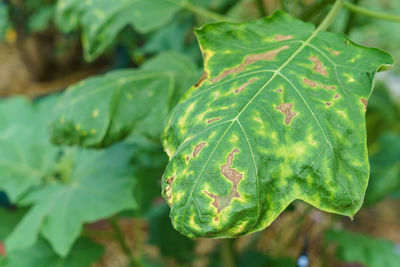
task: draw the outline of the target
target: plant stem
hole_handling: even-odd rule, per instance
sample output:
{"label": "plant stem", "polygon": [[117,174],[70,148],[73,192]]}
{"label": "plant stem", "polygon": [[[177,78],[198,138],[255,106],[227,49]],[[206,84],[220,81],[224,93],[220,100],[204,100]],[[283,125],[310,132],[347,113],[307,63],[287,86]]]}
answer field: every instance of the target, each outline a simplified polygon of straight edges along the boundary
{"label": "plant stem", "polygon": [[257,6],[260,16],[263,17],[267,16],[267,11],[265,6],[263,0],[254,0],[254,1]]}
{"label": "plant stem", "polygon": [[323,0],[325,1],[317,2],[304,10],[299,16],[300,19],[303,20],[308,21],[315,16],[316,13],[322,11],[325,6],[334,2],[334,0]]}
{"label": "plant stem", "polygon": [[[209,19],[215,21],[232,21],[231,19],[227,17],[222,15],[208,10],[201,7],[195,5],[190,2],[186,1],[182,1],[184,2],[179,2],[179,6],[180,5],[184,8],[198,15]],[[171,1],[176,4],[178,2]]]}
{"label": "plant stem", "polygon": [[396,22],[400,22],[400,16],[398,15],[387,14],[387,13],[373,11],[366,8],[362,7],[346,2],[345,1],[344,5],[347,9],[353,12],[357,13],[374,18],[379,19],[391,21]]}
{"label": "plant stem", "polygon": [[[344,30],[344,34],[348,35],[353,27],[355,23],[356,15],[358,13],[352,12],[350,12],[346,25]],[[358,5],[359,1],[360,0],[353,0],[353,2],[351,2],[355,5]]]}
{"label": "plant stem", "polygon": [[126,255],[130,260],[130,265],[133,266],[138,267],[142,267],[142,265],[140,261],[138,260],[133,256],[129,247],[125,241],[123,234],[118,224],[118,221],[116,217],[113,217],[109,219],[108,220],[110,224],[114,230],[115,234],[115,236],[120,245],[121,248]]}
{"label": "plant stem", "polygon": [[234,267],[236,266],[235,261],[235,255],[233,246],[235,239],[231,238],[225,238],[224,240],[223,238],[221,245],[220,254],[221,258],[222,266],[227,267]]}
{"label": "plant stem", "polygon": [[336,1],[330,10],[328,14],[318,27],[316,30],[316,32],[327,30],[334,20],[336,16],[339,12],[343,6],[345,1],[343,0],[336,0]]}

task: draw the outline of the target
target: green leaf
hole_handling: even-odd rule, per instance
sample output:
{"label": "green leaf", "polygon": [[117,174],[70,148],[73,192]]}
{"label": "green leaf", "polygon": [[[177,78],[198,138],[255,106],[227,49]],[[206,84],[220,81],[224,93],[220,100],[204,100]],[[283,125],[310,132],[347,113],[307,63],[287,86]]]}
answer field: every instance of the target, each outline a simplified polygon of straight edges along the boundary
{"label": "green leaf", "polygon": [[221,23],[209,24],[196,31],[204,56],[205,74],[202,81],[189,90],[172,112],[165,130],[163,144],[170,158],[163,180],[163,194],[171,207],[171,220],[177,230],[190,237],[233,237],[264,229],[295,199],[300,199],[322,210],[352,217],[361,206],[368,181],[369,169],[366,145],[365,112],[375,73],[384,63],[388,66],[393,63],[392,57],[379,49],[362,47],[353,43],[341,34],[313,30],[314,26],[297,20],[282,12],[276,12],[273,16],[253,22],[236,24],[232,23]]}
{"label": "green leaf", "polygon": [[329,242],[331,242],[337,245],[337,254],[339,259],[352,263],[357,263],[362,264],[367,267],[397,267],[400,261],[400,255],[396,250],[395,244],[387,240],[375,238],[367,235],[353,233],[349,231],[342,230],[338,231],[330,230],[325,235],[325,239]]}
{"label": "green leaf", "polygon": [[48,114],[49,107],[53,105],[57,98],[52,97],[33,104],[25,98],[17,97],[0,102],[0,189],[5,191],[12,202],[15,203],[31,188],[40,184],[51,171],[55,161],[58,149],[50,144],[47,140],[46,127],[49,121]]}
{"label": "green leaf", "polygon": [[59,0],[57,7],[57,23],[62,30],[69,31],[75,28],[80,24],[83,30],[83,44],[85,53],[85,57],[88,61],[92,61],[102,53],[107,47],[111,45],[119,32],[128,25],[132,26],[141,33],[149,32],[159,28],[167,24],[182,7],[181,0],[113,0],[115,1],[103,0],[84,1],[76,0],[71,1],[63,0]]}
{"label": "green leaf", "polygon": [[146,63],[141,70],[118,70],[105,75],[87,79],[71,87],[66,91],[54,112],[54,118],[50,128],[52,141],[57,144],[76,144],[88,147],[106,146],[122,139],[134,131],[156,140],[159,140],[164,120],[171,108],[176,102],[176,98],[181,96],[183,92],[198,76],[198,72],[193,62],[185,56],[172,52],[162,54]]}
{"label": "green leaf", "polygon": [[[179,234],[171,225],[169,221],[169,209],[167,205],[161,205],[154,207],[149,216],[150,223],[149,224],[149,244],[156,245],[160,250],[163,255],[167,257],[172,257],[180,261],[184,261],[188,262],[193,259],[193,253],[194,243],[192,240],[185,237]],[[171,246],[171,241],[173,241],[174,246]]]}
{"label": "green leaf", "polygon": [[367,190],[366,199],[366,204],[374,204],[386,196],[396,191],[400,191],[400,135],[398,134],[388,132],[388,133],[382,135],[378,143],[379,149],[376,153],[372,155],[370,159],[371,167],[371,173],[370,182]]}
{"label": "green leaf", "polygon": [[129,164],[132,150],[124,146],[116,146],[106,150],[96,151],[87,150],[81,151],[70,150],[64,156],[61,164],[71,165],[64,173],[60,173],[60,181],[55,180],[35,191],[29,193],[20,203],[26,205],[33,205],[6,241],[7,250],[12,251],[28,247],[35,243],[40,233],[49,241],[55,251],[61,256],[67,256],[74,242],[80,234],[83,224],[95,221],[109,216],[123,210],[136,207],[132,192],[135,181],[132,176],[133,169]]}
{"label": "green leaf", "polygon": [[11,233],[11,232],[15,226],[21,218],[24,215],[25,211],[24,209],[17,209],[9,210],[2,207],[0,207],[0,221],[1,219],[0,228],[0,242],[3,241],[6,236]]}
{"label": "green leaf", "polygon": [[29,248],[18,250],[7,255],[4,267],[22,267],[45,266],[70,267],[87,267],[92,266],[92,264],[100,258],[103,253],[103,249],[102,246],[86,238],[80,238],[73,247],[70,254],[63,259],[53,252],[50,245],[44,239],[39,239],[37,243]]}

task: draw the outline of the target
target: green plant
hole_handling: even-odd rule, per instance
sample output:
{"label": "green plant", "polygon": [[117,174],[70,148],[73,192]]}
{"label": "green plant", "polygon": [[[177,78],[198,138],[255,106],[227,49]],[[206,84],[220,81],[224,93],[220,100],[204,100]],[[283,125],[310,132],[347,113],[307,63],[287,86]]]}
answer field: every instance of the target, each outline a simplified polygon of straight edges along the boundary
{"label": "green plant", "polygon": [[[387,195],[399,192],[399,144],[398,105],[382,86],[373,94],[375,74],[392,68],[394,58],[381,50],[358,45],[343,34],[327,31],[340,13],[349,11],[375,18],[399,21],[397,16],[374,12],[343,0],[331,1],[319,0],[308,6],[301,1],[275,1],[277,6],[291,13],[269,9],[263,1],[210,1],[164,0],[70,1],[46,2],[46,10],[32,16],[35,22],[23,22],[41,32],[53,23],[62,33],[81,32],[85,60],[91,61],[122,46],[137,68],[119,69],[81,81],[64,92],[33,101],[18,97],[0,101],[0,186],[16,211],[0,209],[0,219],[6,221],[0,239],[5,241],[7,256],[0,260],[0,266],[36,266],[58,262],[63,266],[88,266],[102,255],[101,247],[91,241],[97,236],[90,227],[91,223],[106,220],[115,232],[115,237],[132,266],[148,266],[150,261],[139,248],[133,254],[119,226],[119,218],[146,218],[149,222],[149,243],[157,245],[165,259],[173,258],[180,263],[189,264],[193,254],[193,241],[179,235],[170,225],[186,237],[231,238],[266,229],[294,200],[301,200],[323,211],[353,217],[363,204],[365,191],[367,203],[372,205]],[[294,261],[249,252],[235,256],[231,241],[224,240],[220,247],[222,266],[244,265],[254,256],[260,264],[294,266]],[[260,16],[271,15],[251,22],[233,22],[250,2]],[[201,76],[195,42],[189,27],[213,21],[194,30],[203,56],[204,70]],[[381,127],[368,140],[372,157],[368,160],[365,114],[372,94],[367,121],[369,128]],[[365,257],[342,254],[341,259],[369,264]],[[167,217],[169,209],[166,205],[152,205],[161,192],[170,209],[171,225]],[[335,240],[327,233],[327,240],[336,241],[346,252],[346,239]],[[368,240],[368,248],[387,247],[378,242]],[[164,240],[175,239],[177,247],[172,249]],[[8,27],[1,17],[0,34]],[[372,169],[370,186],[367,191],[370,161]],[[356,26],[348,19],[347,31]],[[32,1],[35,10],[44,3]],[[353,241],[362,242],[362,237],[355,236]],[[384,266],[395,266],[395,259]],[[87,255],[81,252],[89,248]],[[180,51],[169,51],[173,47]]]}

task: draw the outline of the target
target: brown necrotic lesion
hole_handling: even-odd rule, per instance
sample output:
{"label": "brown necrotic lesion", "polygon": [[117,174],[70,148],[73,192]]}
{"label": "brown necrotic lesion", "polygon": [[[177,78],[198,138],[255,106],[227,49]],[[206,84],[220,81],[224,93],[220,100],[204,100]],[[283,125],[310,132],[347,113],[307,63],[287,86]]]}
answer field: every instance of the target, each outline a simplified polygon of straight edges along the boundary
{"label": "brown necrotic lesion", "polygon": [[168,205],[171,206],[172,206],[172,184],[175,179],[176,176],[174,175],[170,177],[165,179],[166,186],[164,187],[163,192],[166,197]]}
{"label": "brown necrotic lesion", "polygon": [[273,50],[258,54],[253,54],[246,57],[243,63],[236,67],[225,70],[223,73],[216,77],[211,80],[212,83],[215,83],[232,74],[236,74],[241,72],[245,70],[247,66],[263,60],[266,61],[272,61],[278,53],[289,48],[288,44]]}
{"label": "brown necrotic lesion", "polygon": [[215,118],[213,118],[208,120],[207,123],[209,124],[213,122],[221,120],[221,118],[219,117]]}
{"label": "brown necrotic lesion", "polygon": [[235,94],[241,93],[241,92],[245,90],[247,86],[251,84],[257,80],[259,79],[256,78],[252,78],[252,79],[245,83],[235,90]]}
{"label": "brown necrotic lesion", "polygon": [[291,121],[296,114],[296,112],[292,111],[292,104],[290,103],[281,103],[276,109],[282,112],[285,116],[285,124],[288,125],[289,125]]}
{"label": "brown necrotic lesion", "polygon": [[194,149],[192,153],[193,158],[195,158],[200,152],[206,144],[207,143],[203,142],[199,144],[194,148]]}
{"label": "brown necrotic lesion", "polygon": [[308,58],[310,59],[314,64],[313,70],[318,73],[324,76],[328,76],[328,73],[322,62],[316,57],[318,56],[312,56]]}
{"label": "brown necrotic lesion", "polygon": [[217,210],[219,214],[225,207],[229,206],[231,202],[234,197],[240,197],[238,190],[238,185],[242,178],[243,178],[243,174],[240,173],[232,167],[233,162],[234,158],[234,155],[240,152],[236,147],[227,157],[226,163],[221,166],[221,172],[223,176],[231,182],[232,182],[232,186],[231,190],[229,194],[225,196],[218,196],[212,193],[205,191],[206,194],[214,199],[212,204]]}
{"label": "brown necrotic lesion", "polygon": [[279,34],[275,36],[275,40],[278,41],[283,41],[292,39],[294,37],[291,35],[283,35]]}

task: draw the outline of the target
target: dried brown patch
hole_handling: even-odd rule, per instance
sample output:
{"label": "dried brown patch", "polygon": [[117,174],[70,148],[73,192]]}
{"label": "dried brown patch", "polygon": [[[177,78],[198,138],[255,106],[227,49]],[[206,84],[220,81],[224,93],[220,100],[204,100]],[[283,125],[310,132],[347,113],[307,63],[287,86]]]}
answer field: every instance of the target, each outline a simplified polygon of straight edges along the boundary
{"label": "dried brown patch", "polygon": [[189,162],[190,158],[191,157],[187,156],[185,158],[186,162]]}
{"label": "dried brown patch", "polygon": [[311,60],[314,64],[313,70],[318,73],[319,73],[324,76],[328,76],[328,73],[322,62],[315,56],[311,56],[310,58],[309,56],[309,60]]}
{"label": "dried brown patch", "polygon": [[225,178],[232,182],[232,187],[230,193],[226,196],[222,197],[205,191],[205,193],[214,199],[213,203],[212,203],[214,207],[216,207],[218,211],[219,214],[221,210],[230,205],[231,202],[234,197],[240,197],[240,195],[237,188],[239,183],[243,176],[242,174],[238,172],[234,169],[232,167],[234,156],[235,154],[240,152],[240,150],[236,148],[227,156],[227,159],[226,164],[222,165],[221,168],[221,172]]}
{"label": "dried brown patch", "polygon": [[280,106],[276,107],[276,109],[280,111],[286,116],[285,119],[285,124],[288,125],[289,125],[291,121],[296,114],[296,113],[292,111],[292,104],[290,103],[281,103]]}
{"label": "dried brown patch", "polygon": [[319,86],[317,87],[321,87],[327,90],[336,90],[336,86],[330,86],[324,85],[308,79],[307,78],[303,78],[303,83],[307,85],[308,85],[313,88]]}
{"label": "dried brown patch", "polygon": [[328,106],[331,106],[333,104],[329,102],[326,102],[327,107]]}
{"label": "dried brown patch", "polygon": [[172,204],[172,184],[176,176],[174,175],[169,178],[166,178],[165,181],[167,184],[167,185],[164,189],[164,195],[166,196],[167,200],[167,201],[170,207]]}
{"label": "dried brown patch", "polygon": [[200,79],[194,86],[194,87],[198,87],[200,86],[202,82],[206,80],[208,76],[207,72],[203,71],[203,73]]}
{"label": "dried brown patch", "polygon": [[336,55],[336,56],[340,54],[340,52],[338,51],[336,51],[332,49],[328,49],[329,51],[330,52],[335,55]]}
{"label": "dried brown patch", "polygon": [[253,78],[247,82],[239,87],[239,88],[235,90],[235,94],[241,93],[241,92],[245,90],[247,86],[251,84],[257,80],[258,80],[257,78]]}
{"label": "dried brown patch", "polygon": [[221,118],[219,117],[215,118],[213,118],[208,120],[207,123],[209,124],[213,122],[221,120]]}
{"label": "dried brown patch", "polygon": [[364,109],[366,110],[367,108],[368,100],[364,98],[361,98],[360,100],[363,105],[364,105]]}
{"label": "dried brown patch", "polygon": [[340,95],[339,94],[335,94],[334,99],[339,99],[340,97]]}
{"label": "dried brown patch", "polygon": [[289,47],[290,46],[286,45],[279,48],[259,54],[250,55],[246,57],[244,62],[237,67],[232,68],[224,71],[223,73],[216,77],[210,80],[213,84],[228,76],[232,74],[240,73],[240,72],[244,71],[247,66],[262,60],[269,61],[273,60],[278,53],[289,48]]}
{"label": "dried brown patch", "polygon": [[281,35],[279,34],[275,36],[275,40],[278,41],[283,41],[292,39],[294,37],[291,35]]}
{"label": "dried brown patch", "polygon": [[203,142],[199,144],[194,148],[192,155],[194,159],[200,152],[206,144],[207,143]]}
{"label": "dried brown patch", "polygon": [[275,92],[280,93],[282,93],[283,90],[282,89],[278,89],[276,90],[275,91]]}

